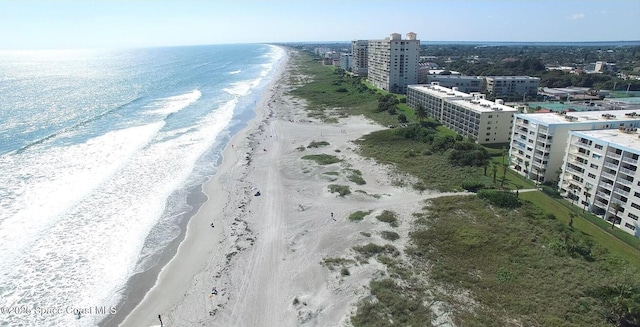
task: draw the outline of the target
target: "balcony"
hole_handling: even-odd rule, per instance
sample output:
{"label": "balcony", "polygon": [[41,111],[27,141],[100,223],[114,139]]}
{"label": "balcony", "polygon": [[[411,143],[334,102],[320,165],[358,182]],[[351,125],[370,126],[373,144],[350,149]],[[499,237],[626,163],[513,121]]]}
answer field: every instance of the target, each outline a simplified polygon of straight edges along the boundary
{"label": "balcony", "polygon": [[568,166],[567,166],[565,170],[568,172],[570,172],[581,175],[584,173],[574,168],[572,168]]}
{"label": "balcony", "polygon": [[605,209],[603,208],[607,208],[608,205],[603,202],[596,200],[594,200],[593,203],[595,205],[600,206],[598,207]]}
{"label": "balcony", "polygon": [[632,181],[622,178],[618,178],[616,181],[621,184],[626,185],[632,185],[633,183]]}
{"label": "balcony", "polygon": [[622,190],[624,189],[618,188],[614,188],[614,192],[618,194],[620,194],[626,197],[629,195],[629,192],[627,191]]}
{"label": "balcony", "polygon": [[638,159],[635,159],[628,157],[623,156],[622,159],[622,161],[630,164],[637,165],[638,163]]}
{"label": "balcony", "polygon": [[637,172],[626,168],[620,167],[619,170],[619,172],[623,173],[630,176],[634,176],[636,173]]}
{"label": "balcony", "polygon": [[613,152],[608,152],[607,151],[606,156],[611,158],[620,159],[621,157],[621,155],[619,154],[617,154]]}
{"label": "balcony", "polygon": [[615,180],[616,179],[614,174],[606,173],[607,172],[602,172],[601,175],[602,176],[607,178],[611,180]]}
{"label": "balcony", "polygon": [[604,189],[612,190],[613,188],[613,184],[606,183],[604,182],[600,182],[598,185],[601,187],[606,188]]}
{"label": "balcony", "polygon": [[605,167],[610,168],[616,170],[618,169],[618,165],[614,164],[615,163],[607,162],[605,161],[604,165]]}
{"label": "balcony", "polygon": [[606,192],[598,191],[597,190],[596,195],[602,198],[609,199],[610,197],[610,195],[605,193]]}

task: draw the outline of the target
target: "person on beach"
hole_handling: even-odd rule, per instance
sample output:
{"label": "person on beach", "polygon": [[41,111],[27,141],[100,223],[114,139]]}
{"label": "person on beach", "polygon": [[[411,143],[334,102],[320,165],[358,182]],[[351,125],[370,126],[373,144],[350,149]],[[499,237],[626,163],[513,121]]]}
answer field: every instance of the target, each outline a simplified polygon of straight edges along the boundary
{"label": "person on beach", "polygon": [[160,313],[158,316],[158,318],[160,322],[160,326],[163,327],[163,324]]}
{"label": "person on beach", "polygon": [[214,228],[214,224],[212,223],[209,225],[213,228]]}

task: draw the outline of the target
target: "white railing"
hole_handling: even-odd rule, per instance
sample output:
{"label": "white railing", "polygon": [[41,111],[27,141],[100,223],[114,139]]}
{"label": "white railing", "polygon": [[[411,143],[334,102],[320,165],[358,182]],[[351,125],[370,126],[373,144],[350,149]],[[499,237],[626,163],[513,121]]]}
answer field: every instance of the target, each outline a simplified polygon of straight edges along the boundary
{"label": "white railing", "polygon": [[639,164],[638,163],[638,159],[635,159],[628,157],[623,156],[622,159],[623,162],[629,163],[635,165]]}
{"label": "white railing", "polygon": [[605,162],[604,165],[605,167],[613,169],[617,169],[618,167],[619,166],[610,162]]}
{"label": "white railing", "polygon": [[632,185],[632,181],[626,180],[628,179],[620,178],[616,180],[619,183],[626,185]]}
{"label": "white railing", "polygon": [[615,175],[609,173],[603,172],[602,171],[601,175],[612,180],[615,180]]}
{"label": "white railing", "polygon": [[634,176],[636,172],[632,170],[626,168],[620,167],[619,172],[621,172],[631,176]]}
{"label": "white railing", "polygon": [[623,194],[621,195],[628,196],[629,194],[629,192],[627,191],[625,191],[619,188],[614,188],[614,192],[615,192],[619,194]]}
{"label": "white railing", "polygon": [[606,155],[607,156],[612,158],[619,159],[621,158],[621,155],[619,154],[617,154],[613,152],[607,152]]}

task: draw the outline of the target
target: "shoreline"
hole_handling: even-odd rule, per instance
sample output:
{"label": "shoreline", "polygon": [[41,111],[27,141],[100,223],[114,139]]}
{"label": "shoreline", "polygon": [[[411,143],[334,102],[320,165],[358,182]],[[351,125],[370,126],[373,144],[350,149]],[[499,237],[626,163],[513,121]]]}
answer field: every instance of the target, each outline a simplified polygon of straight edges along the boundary
{"label": "shoreline", "polygon": [[[217,167],[217,173],[200,186],[201,195],[205,197],[205,201],[189,213],[185,215],[186,227],[181,229],[181,234],[162,252],[160,261],[149,270],[132,276],[128,282],[142,281],[146,287],[127,285],[132,288],[129,296],[118,303],[118,311],[114,316],[105,318],[98,324],[103,327],[120,326],[151,326],[159,324],[158,315],[165,311],[179,299],[175,294],[170,295],[172,289],[186,289],[187,284],[191,283],[192,279],[184,277],[184,266],[198,267],[214,258],[222,259],[227,251],[223,249],[228,242],[229,234],[222,231],[229,228],[223,216],[224,204],[214,199],[229,198],[229,193],[221,188],[221,179],[227,178],[227,173],[242,164],[241,152],[246,146],[235,148],[236,144],[242,144],[247,135],[255,130],[257,125],[266,119],[267,102],[273,98],[273,87],[283,76],[289,59],[287,54],[273,67],[276,71],[272,80],[265,87],[258,103],[254,109],[255,116],[249,120],[243,128],[233,135],[221,154],[221,162]],[[209,256],[209,260],[193,258],[196,254]],[[137,299],[137,304],[126,304],[129,298]],[[180,278],[172,276],[172,271],[181,271]],[[192,274],[196,275],[197,269],[190,269]],[[154,279],[144,281],[145,276]],[[120,305],[128,306],[121,311]],[[174,302],[166,298],[172,296]],[[211,213],[216,213],[212,217],[208,217]],[[210,228],[212,222],[216,228]]]}
{"label": "shoreline", "polygon": [[[304,101],[287,93],[299,83],[308,82],[308,77],[295,73],[297,50],[286,49],[287,55],[277,73],[263,92],[255,116],[240,133],[236,134],[223,152],[223,160],[218,173],[202,187],[209,199],[189,222],[186,236],[173,259],[161,271],[156,284],[120,326],[159,326],[158,313],[165,325],[190,326],[347,326],[359,300],[369,295],[369,281],[387,275],[385,266],[376,262],[360,263],[352,247],[371,243],[382,243],[403,247],[407,243],[413,213],[421,208],[425,199],[447,194],[434,191],[419,192],[405,185],[412,185],[412,176],[398,173],[391,167],[360,156],[358,146],[352,142],[365,135],[386,128],[362,116],[341,117],[337,122],[328,123],[307,116]],[[340,161],[324,166],[302,157],[314,154],[333,155]],[[392,225],[374,218],[386,210],[397,213],[398,223]],[[351,195],[341,196],[330,191],[330,184],[344,185],[351,190]],[[369,212],[368,216],[359,222],[347,218],[355,211]],[[330,258],[345,259],[342,268],[335,269],[325,261]],[[392,230],[401,236],[398,241],[385,240],[383,234]],[[366,183],[355,183],[349,176],[356,172]],[[323,141],[324,146],[310,147],[310,143]],[[213,232],[208,225],[213,219],[217,225]]]}

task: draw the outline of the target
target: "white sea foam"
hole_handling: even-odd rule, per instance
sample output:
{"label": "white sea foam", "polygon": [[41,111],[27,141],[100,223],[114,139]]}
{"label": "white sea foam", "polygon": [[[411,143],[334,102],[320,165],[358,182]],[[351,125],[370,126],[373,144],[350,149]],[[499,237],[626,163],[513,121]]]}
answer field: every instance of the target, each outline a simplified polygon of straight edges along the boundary
{"label": "white sea foam", "polygon": [[159,99],[146,107],[153,109],[147,112],[149,114],[156,114],[167,115],[178,112],[183,109],[187,107],[201,98],[202,94],[199,90],[194,90],[192,92],[180,95],[164,98]]}
{"label": "white sea foam", "polygon": [[229,72],[229,75],[233,75],[237,74],[241,72],[241,70],[237,70],[235,71]]}
{"label": "white sea foam", "polygon": [[[51,154],[51,162],[39,163],[16,172],[12,177],[13,181],[24,180],[23,194],[14,194],[14,200],[3,205],[15,210],[6,216],[0,228],[0,235],[5,241],[0,249],[6,256],[1,265],[2,304],[34,305],[34,299],[43,299],[37,305],[54,307],[116,305],[120,296],[119,291],[133,272],[147,235],[163,213],[167,199],[172,192],[181,187],[192,171],[197,160],[213,143],[231,120],[237,100],[233,99],[218,108],[192,127],[191,133],[160,132],[163,122],[112,132],[81,145],[73,146]],[[71,315],[43,318],[33,317],[9,317],[9,321],[19,321],[26,325],[94,325],[102,316],[94,316],[75,321]],[[163,140],[166,133],[174,135],[166,142],[149,142],[150,139]]]}

